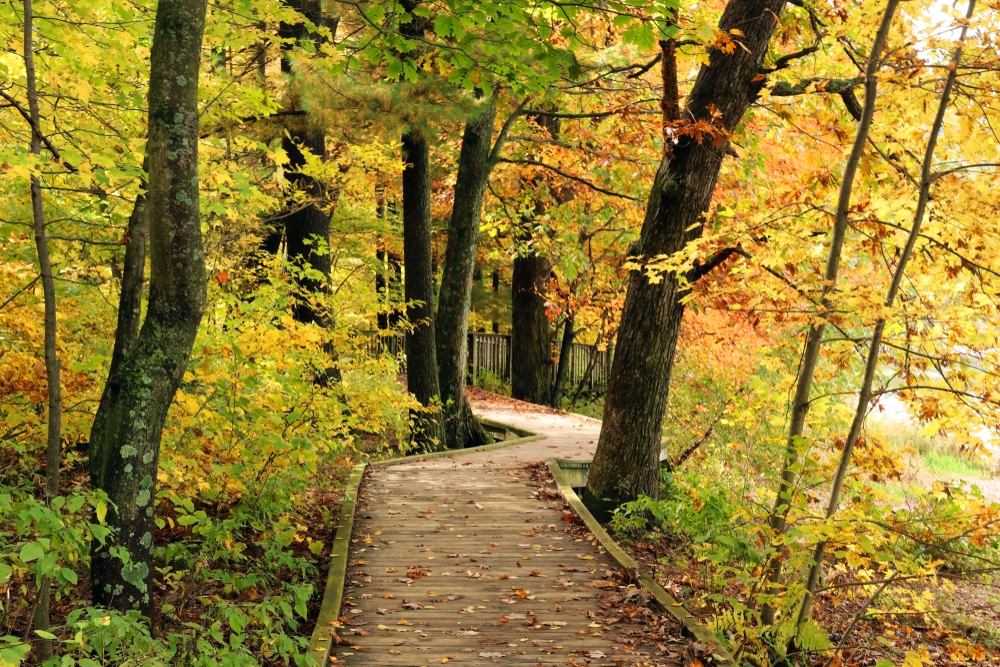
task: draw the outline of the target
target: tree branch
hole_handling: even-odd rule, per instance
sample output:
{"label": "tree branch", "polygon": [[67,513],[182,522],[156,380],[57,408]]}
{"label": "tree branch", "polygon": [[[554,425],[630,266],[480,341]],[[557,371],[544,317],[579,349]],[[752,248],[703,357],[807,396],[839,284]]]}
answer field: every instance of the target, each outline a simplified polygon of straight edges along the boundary
{"label": "tree branch", "polygon": [[568,173],[556,167],[540,161],[531,159],[517,159],[497,158],[496,163],[521,164],[535,166],[547,169],[566,178],[580,183],[597,192],[611,196],[639,202],[644,200],[603,188],[583,178]]}
{"label": "tree branch", "polygon": [[75,172],[78,170],[74,166],[63,160],[59,152],[42,132],[40,128],[32,120],[29,111],[22,106],[17,100],[4,91],[0,90],[0,96],[4,99],[27,121],[33,132],[40,140],[57,161],[61,163],[68,171]]}
{"label": "tree branch", "polygon": [[693,283],[699,280],[733,256],[738,255],[749,259],[750,255],[738,247],[736,248],[727,248],[722,250],[709,260],[703,264],[696,265],[688,274],[688,282]]}
{"label": "tree branch", "polygon": [[[855,87],[864,85],[865,77],[856,77],[848,79],[807,78],[795,84],[787,82],[780,82],[771,89],[770,95],[776,97],[795,96],[805,94],[840,94],[847,90],[853,91]],[[810,85],[815,87],[809,89]]]}

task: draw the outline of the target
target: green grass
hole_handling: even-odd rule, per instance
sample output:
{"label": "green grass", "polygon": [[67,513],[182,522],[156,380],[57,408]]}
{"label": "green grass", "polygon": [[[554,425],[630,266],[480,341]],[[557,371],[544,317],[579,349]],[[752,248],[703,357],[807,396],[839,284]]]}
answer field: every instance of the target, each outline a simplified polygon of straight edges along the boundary
{"label": "green grass", "polygon": [[979,479],[989,479],[994,470],[995,462],[961,447],[954,439],[938,435],[928,436],[919,426],[894,422],[882,422],[875,425],[874,430],[894,449],[908,456],[911,465],[936,477],[954,475],[973,477]]}
{"label": "green grass", "polygon": [[990,466],[986,461],[965,455],[957,455],[944,451],[932,451],[921,458],[920,464],[923,469],[935,475],[957,475],[973,477],[981,479],[988,479],[992,471]]}

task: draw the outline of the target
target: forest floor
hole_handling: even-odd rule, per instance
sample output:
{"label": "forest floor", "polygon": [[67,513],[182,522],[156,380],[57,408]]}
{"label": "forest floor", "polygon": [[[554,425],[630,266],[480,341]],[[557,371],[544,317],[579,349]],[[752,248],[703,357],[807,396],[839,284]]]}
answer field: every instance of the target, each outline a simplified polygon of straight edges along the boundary
{"label": "forest floor", "polygon": [[[939,587],[932,591],[942,612],[935,618],[894,616],[890,607],[879,613],[870,613],[855,626],[836,665],[867,667],[887,659],[898,663],[907,651],[923,652],[934,666],[949,667],[964,665],[1000,664],[1000,602],[995,585],[979,580],[959,580],[949,589]],[[477,414],[521,427],[547,437],[531,444],[533,454],[525,456],[514,448],[476,455],[493,459],[505,456],[522,460],[541,460],[547,457],[590,459],[595,451],[601,424],[599,420],[530,404],[470,387],[470,399]],[[709,595],[738,592],[713,590],[703,564],[698,563],[689,544],[662,535],[654,539],[622,540],[621,545],[676,598],[684,603],[695,616],[707,622],[719,609],[707,599]],[[815,608],[815,616],[837,640],[862,608],[863,600],[853,601],[841,597],[819,596]],[[1000,497],[1000,480],[969,479],[980,486],[987,498]],[[922,470],[910,483],[954,480],[963,477],[934,475]],[[826,664],[825,657],[815,664]]]}

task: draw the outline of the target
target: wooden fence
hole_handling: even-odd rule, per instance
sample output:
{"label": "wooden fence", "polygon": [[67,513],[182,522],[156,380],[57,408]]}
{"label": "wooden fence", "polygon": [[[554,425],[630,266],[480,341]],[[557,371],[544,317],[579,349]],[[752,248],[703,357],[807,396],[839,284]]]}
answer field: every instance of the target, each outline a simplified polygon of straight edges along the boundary
{"label": "wooden fence", "polygon": [[[505,383],[511,382],[511,338],[509,334],[469,333],[468,338],[468,372],[473,386],[485,373],[489,373]],[[611,368],[612,350],[597,350],[595,346],[573,343],[566,378],[565,390],[568,396],[584,381],[584,392],[601,392],[606,389]],[[405,339],[403,335],[380,336],[371,335],[365,348],[367,353],[372,356],[386,354],[396,357],[405,354]],[[553,347],[552,377],[554,381],[558,366],[559,347]]]}

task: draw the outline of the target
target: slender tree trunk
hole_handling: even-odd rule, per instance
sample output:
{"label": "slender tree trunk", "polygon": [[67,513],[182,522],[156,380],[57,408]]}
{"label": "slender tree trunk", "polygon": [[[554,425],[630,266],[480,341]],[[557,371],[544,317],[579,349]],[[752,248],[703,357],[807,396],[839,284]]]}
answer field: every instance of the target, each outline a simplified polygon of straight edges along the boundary
{"label": "slender tree trunk", "polygon": [[[659,454],[663,419],[683,307],[683,290],[675,275],[667,275],[659,282],[652,282],[640,270],[630,276],[605,404],[603,426],[583,500],[602,517],[610,508],[643,494],[656,498],[659,492]],[[764,84],[759,70],[785,0],[730,0],[718,25],[725,33],[739,27],[741,47],[729,54],[713,49],[708,66],[702,67],[687,100],[685,117],[693,121],[716,122],[714,114],[718,114],[719,136],[699,142],[679,132],[673,145],[668,145],[655,178],[638,245],[638,254],[644,258],[674,254],[702,234],[704,212],[708,209],[728,142],[726,136],[735,129]]]}
{"label": "slender tree trunk", "polygon": [[[965,21],[962,25],[961,33],[948,69],[948,74],[927,144],[923,161],[916,211],[906,244],[899,258],[885,301],[884,312],[892,309],[900,290],[906,267],[915,247],[926,211],[933,177],[933,160],[937,142],[955,83],[969,24],[976,8],[976,0],[969,0]],[[883,316],[877,320],[873,333],[857,404],[845,446],[842,452],[832,485],[825,518],[829,520],[836,514],[846,475],[851,462],[853,450],[860,437],[873,395],[872,387],[879,360],[881,345],[887,319]],[[813,600],[824,558],[827,541],[823,540],[816,545],[797,622],[800,627],[810,618]],[[900,0],[890,0],[886,12],[890,20]],[[877,52],[873,47],[873,54],[880,53],[881,49]]]}
{"label": "slender tree trunk", "polygon": [[[420,131],[412,130],[401,138],[405,165],[402,176],[404,259],[405,273],[404,287],[406,300],[409,305],[407,311],[413,329],[407,332],[407,378],[409,390],[424,407],[432,407],[440,397],[439,381],[435,342],[434,295],[434,272],[431,249],[430,171],[428,143]],[[424,413],[416,438],[424,442],[445,443],[444,428],[438,413]]]}
{"label": "slender tree trunk", "polygon": [[567,311],[567,316],[565,320],[558,364],[555,379],[553,383],[551,407],[557,409],[561,409],[566,379],[570,363],[575,332],[574,327],[575,322],[573,314]]}
{"label": "slender tree trunk", "polygon": [[[843,247],[849,221],[849,213],[855,177],[867,143],[868,135],[874,115],[877,95],[877,73],[882,61],[882,52],[888,37],[898,0],[890,0],[873,43],[866,69],[865,101],[855,140],[845,166],[824,277],[825,283],[820,301],[823,316],[831,306],[830,295],[836,286]],[[775,505],[769,518],[769,523],[776,536],[784,535],[792,501],[798,460],[805,426],[814,374],[818,363],[822,338],[826,324],[822,319],[810,328],[802,355],[791,412],[785,455]],[[770,594],[777,595],[782,568],[782,560],[777,554],[769,564],[766,573]],[[776,615],[776,606],[771,602],[764,602],[761,611],[762,625],[773,625]]]}
{"label": "slender tree trunk", "polygon": [[511,394],[513,398],[541,405],[549,405],[552,374],[551,334],[545,295],[552,270],[552,264],[548,257],[531,251],[528,255],[514,257],[512,276],[511,371]]}
{"label": "slender tree trunk", "polygon": [[[498,291],[499,293],[500,281],[500,273],[499,269],[495,269],[492,273],[491,278],[492,291],[494,292],[494,297]],[[491,327],[492,333],[497,334],[500,332],[500,323],[496,320],[491,321]]]}
{"label": "slender tree trunk", "polygon": [[483,198],[492,167],[491,154],[493,127],[496,114],[496,97],[492,94],[476,117],[469,120],[465,127],[459,158],[452,214],[450,221],[437,311],[436,340],[441,398],[443,403],[447,447],[455,449],[493,442],[472,413],[466,393],[468,323]]}
{"label": "slender tree trunk", "polygon": [[[33,173],[30,180],[33,227],[44,301],[44,361],[48,394],[47,409],[46,472],[46,502],[50,504],[59,494],[61,459],[62,406],[61,397],[61,370],[57,344],[57,309],[54,277],[49,251],[40,176]],[[23,54],[30,121],[32,127],[29,153],[40,156],[42,144],[36,73],[33,49],[33,9],[31,0],[23,0]],[[38,597],[32,624],[37,630],[48,630],[50,626],[50,579],[44,576],[37,593]],[[39,639],[34,646],[35,657],[41,662],[53,656],[52,641]]]}
{"label": "slender tree trunk", "polygon": [[379,240],[377,245],[376,254],[377,266],[375,278],[375,287],[378,305],[380,309],[377,315],[377,328],[380,332],[389,329],[389,320],[387,308],[389,303],[388,290],[388,285],[386,273],[386,253],[383,242]]}
{"label": "slender tree trunk", "polygon": [[103,425],[91,461],[92,485],[106,492],[114,507],[108,511],[108,523],[115,531],[103,546],[95,544],[91,563],[92,593],[96,605],[123,611],[134,609],[148,617],[152,614],[151,581],[153,519],[160,439],[167,413],[185,371],[206,303],[206,279],[199,210],[198,161],[198,86],[201,49],[207,6],[205,0],[161,0],[157,9],[151,56],[147,154],[149,169],[148,209],[150,236],[151,278],[147,315],[137,337],[122,361],[118,387],[111,386],[109,399],[100,406],[94,423]]}

